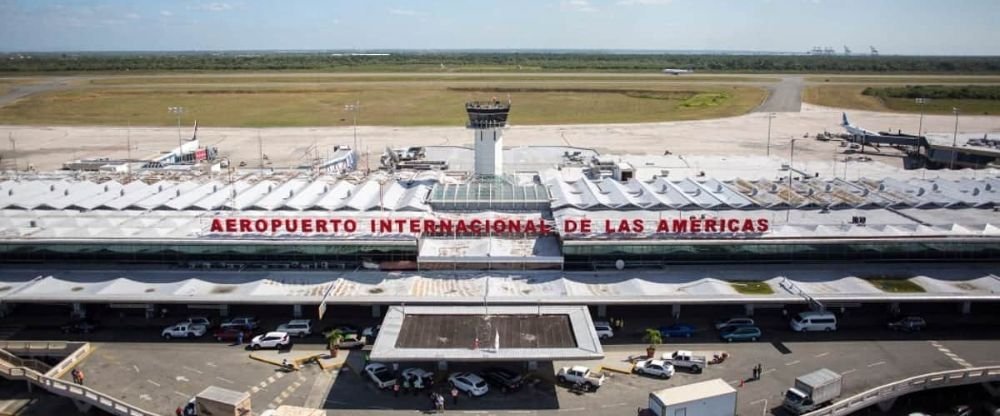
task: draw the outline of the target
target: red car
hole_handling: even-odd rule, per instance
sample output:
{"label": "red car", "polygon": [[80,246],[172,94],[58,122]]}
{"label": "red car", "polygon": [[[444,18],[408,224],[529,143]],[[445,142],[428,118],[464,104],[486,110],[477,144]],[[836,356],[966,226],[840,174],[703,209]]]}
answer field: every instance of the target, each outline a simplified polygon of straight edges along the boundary
{"label": "red car", "polygon": [[252,332],[248,330],[235,327],[220,328],[214,332],[213,337],[218,341],[222,341],[233,342],[237,341],[239,334],[242,333],[244,342],[247,342],[253,338]]}

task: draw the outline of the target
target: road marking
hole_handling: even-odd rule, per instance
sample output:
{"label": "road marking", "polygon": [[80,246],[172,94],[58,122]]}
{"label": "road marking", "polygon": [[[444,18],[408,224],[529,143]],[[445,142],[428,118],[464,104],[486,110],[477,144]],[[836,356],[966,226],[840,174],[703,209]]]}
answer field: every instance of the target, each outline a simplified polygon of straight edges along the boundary
{"label": "road marking", "polygon": [[763,371],[762,370],[762,374],[768,374],[768,373],[776,371],[776,368],[769,368],[771,369],[767,369]]}
{"label": "road marking", "polygon": [[767,399],[759,399],[755,401],[749,403],[750,405],[754,405],[765,401]]}
{"label": "road marking", "polygon": [[199,375],[204,374],[202,371],[189,367],[186,366],[182,366],[183,369],[199,374]]}
{"label": "road marking", "polygon": [[157,387],[161,387],[161,384],[158,383],[152,380],[147,379],[146,381],[151,384]]}
{"label": "road marking", "polygon": [[951,351],[951,350],[945,347],[937,341],[930,341],[930,344],[949,358],[962,367],[969,368],[973,367],[970,363]]}
{"label": "road marking", "polygon": [[802,361],[798,360],[796,360],[794,361],[783,364],[786,366],[789,366],[798,364]]}
{"label": "road marking", "polygon": [[136,366],[138,365],[134,365],[132,366],[136,373],[140,373],[140,369]]}
{"label": "road marking", "polygon": [[186,394],[175,390],[174,392],[175,394],[185,398],[190,398],[190,396]]}
{"label": "road marking", "polygon": [[280,405],[284,400],[284,399],[280,397],[278,397],[271,402],[278,405]]}
{"label": "road marking", "polygon": [[260,388],[256,386],[255,386],[251,388],[251,392],[254,393],[256,393],[260,391]]}
{"label": "road marking", "polygon": [[533,411],[523,410],[509,410],[511,411],[507,411],[507,413],[518,414],[529,414],[533,413]]}
{"label": "road marking", "polygon": [[206,362],[206,366],[212,367],[213,367],[213,368],[218,366],[212,362]]}
{"label": "road marking", "polygon": [[261,381],[263,382],[259,383],[260,388],[265,388],[268,384],[269,383],[265,381]]}
{"label": "road marking", "polygon": [[583,411],[586,409],[582,407],[577,407],[579,408],[561,408],[557,410],[560,412],[576,412]]}
{"label": "road marking", "polygon": [[268,378],[267,381],[268,384],[273,383],[274,383],[276,379],[274,378],[276,377],[272,376]]}
{"label": "road marking", "polygon": [[216,379],[217,379],[224,382],[232,384],[236,384],[233,381],[225,378],[219,377],[217,375]]}
{"label": "road marking", "polygon": [[142,400],[150,401],[153,399],[147,394],[140,394],[139,397]]}
{"label": "road marking", "polygon": [[841,372],[841,375],[844,375],[852,373],[858,370],[854,369],[851,369],[849,370],[848,370]]}
{"label": "road marking", "polygon": [[823,352],[825,353],[818,354],[814,356],[816,358],[820,358],[829,355],[829,352]]}
{"label": "road marking", "polygon": [[729,383],[727,384],[737,384],[741,381],[739,380],[732,380],[727,382]]}
{"label": "road marking", "polygon": [[176,376],[175,379],[176,381],[181,382],[188,382],[191,381],[187,378],[183,376]]}
{"label": "road marking", "polygon": [[878,362],[872,363],[866,366],[869,368],[886,364],[886,362],[884,361],[880,361]]}

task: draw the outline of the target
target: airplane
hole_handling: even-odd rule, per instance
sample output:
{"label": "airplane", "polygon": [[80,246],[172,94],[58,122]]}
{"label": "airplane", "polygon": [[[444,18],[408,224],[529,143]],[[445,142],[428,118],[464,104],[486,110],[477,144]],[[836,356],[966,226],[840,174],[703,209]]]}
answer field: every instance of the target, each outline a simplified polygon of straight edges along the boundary
{"label": "airplane", "polygon": [[880,136],[881,134],[876,132],[865,129],[857,126],[850,123],[847,117],[846,112],[841,114],[843,119],[841,126],[843,127],[853,136],[863,137],[868,136]]}
{"label": "airplane", "polygon": [[662,73],[666,74],[677,75],[689,73],[693,73],[695,71],[691,70],[679,69],[668,68],[662,70]]}

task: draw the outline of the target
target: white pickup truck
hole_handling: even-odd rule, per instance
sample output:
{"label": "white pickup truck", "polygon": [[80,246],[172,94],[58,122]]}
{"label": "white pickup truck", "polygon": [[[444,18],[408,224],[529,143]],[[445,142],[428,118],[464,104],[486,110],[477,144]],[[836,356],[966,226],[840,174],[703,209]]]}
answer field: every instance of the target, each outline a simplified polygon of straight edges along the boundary
{"label": "white pickup truck", "polygon": [[699,373],[706,368],[707,364],[706,358],[703,356],[696,356],[690,351],[678,350],[671,353],[663,353],[662,359],[671,364],[676,368],[684,368],[693,373]]}
{"label": "white pickup truck", "polygon": [[596,391],[602,385],[606,378],[603,374],[598,374],[591,372],[589,368],[581,366],[575,366],[571,367],[564,367],[559,370],[557,374],[557,380],[562,384],[581,385],[592,391]]}
{"label": "white pickup truck", "polygon": [[193,324],[182,322],[165,329],[161,332],[161,336],[166,339],[177,338],[186,338],[201,337],[207,332],[207,328],[203,325]]}

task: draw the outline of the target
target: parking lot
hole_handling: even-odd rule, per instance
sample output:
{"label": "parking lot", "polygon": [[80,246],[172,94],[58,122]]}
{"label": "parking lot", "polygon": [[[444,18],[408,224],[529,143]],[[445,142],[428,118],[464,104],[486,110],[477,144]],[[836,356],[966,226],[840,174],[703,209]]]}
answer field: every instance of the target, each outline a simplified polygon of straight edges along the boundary
{"label": "parking lot", "polygon": [[[646,403],[649,391],[720,377],[737,388],[740,414],[768,413],[779,405],[782,394],[797,376],[825,366],[844,375],[844,396],[881,384],[921,373],[972,366],[994,365],[1000,362],[995,355],[997,328],[994,316],[960,315],[952,308],[927,308],[928,330],[917,333],[902,333],[885,330],[885,308],[854,308],[840,315],[840,330],[830,333],[792,333],[780,310],[759,310],[755,318],[765,334],[760,342],[720,343],[711,321],[738,313],[737,307],[686,308],[678,321],[691,324],[697,329],[691,338],[669,339],[657,347],[657,355],[676,349],[729,352],[729,359],[696,375],[680,370],[669,380],[611,372],[605,385],[595,393],[579,394],[554,384],[552,374],[564,364],[628,368],[627,357],[644,353],[646,345],[639,338],[640,329],[674,321],[656,317],[669,315],[670,307],[619,307],[608,309],[609,315],[625,320],[625,328],[605,344],[606,359],[599,362],[567,362],[543,363],[533,375],[539,381],[507,394],[494,390],[481,398],[460,397],[457,406],[448,399],[446,409],[479,414],[553,414],[583,412],[599,415],[631,414]],[[102,312],[102,328],[91,334],[63,334],[57,329],[62,319],[37,315],[30,319],[5,319],[4,328],[17,321],[18,326],[5,335],[13,339],[86,339],[94,342],[95,350],[83,365],[89,386],[148,409],[168,414],[209,385],[250,392],[257,412],[284,404],[329,409],[331,414],[350,415],[408,414],[430,409],[428,393],[395,396],[392,391],[379,390],[361,374],[364,351],[351,351],[348,367],[341,371],[324,372],[313,364],[295,372],[283,372],[275,366],[250,359],[244,347],[204,339],[164,341],[158,337],[162,328],[182,318],[178,315],[151,318],[115,315],[113,309]],[[326,320],[316,323],[317,328],[347,323],[360,327],[378,322],[367,308],[332,308]],[[262,328],[269,330],[291,318],[287,307],[238,311],[263,317]],[[323,340],[318,335],[297,342],[292,351],[323,350]],[[489,364],[451,364],[449,371],[480,371]],[[761,380],[749,381],[752,366],[760,363],[764,369]],[[436,390],[447,394],[443,374],[439,374]],[[436,370],[434,362],[417,364],[430,371]],[[523,364],[513,363],[510,368],[524,371]],[[38,313],[30,307],[17,313]]]}

